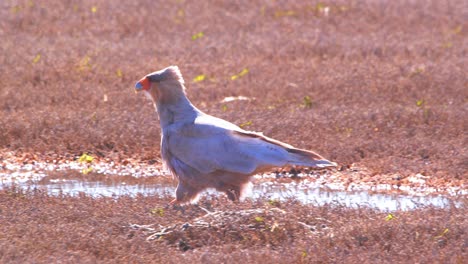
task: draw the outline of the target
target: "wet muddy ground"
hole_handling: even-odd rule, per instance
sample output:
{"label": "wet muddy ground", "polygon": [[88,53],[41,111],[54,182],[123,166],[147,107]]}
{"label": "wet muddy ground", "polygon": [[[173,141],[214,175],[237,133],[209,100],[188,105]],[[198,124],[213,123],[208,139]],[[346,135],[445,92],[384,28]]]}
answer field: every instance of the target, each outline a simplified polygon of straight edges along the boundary
{"label": "wet muddy ground", "polygon": [[[426,177],[418,174],[408,181],[413,184],[407,185],[383,184],[362,182],[347,184],[347,179],[360,174],[364,176],[365,172],[356,168],[345,173],[334,170],[311,170],[303,171],[294,169],[280,171],[254,176],[252,180],[253,184],[245,199],[255,199],[259,198],[277,200],[296,199],[304,204],[319,205],[334,204],[353,208],[360,207],[368,207],[385,211],[408,210],[423,206],[445,207],[450,205],[451,197],[467,195],[468,190],[462,186],[447,188],[435,188],[425,184]],[[116,197],[126,195],[135,196],[139,194],[156,196],[161,195],[173,195],[177,182],[156,164],[133,164],[119,165],[104,162],[92,163],[73,161],[62,163],[33,162],[35,164],[15,164],[4,160],[0,172],[0,188],[13,184],[26,189],[41,189],[52,195],[64,194],[77,195],[81,193],[95,197]],[[210,189],[200,195],[222,195]]]}

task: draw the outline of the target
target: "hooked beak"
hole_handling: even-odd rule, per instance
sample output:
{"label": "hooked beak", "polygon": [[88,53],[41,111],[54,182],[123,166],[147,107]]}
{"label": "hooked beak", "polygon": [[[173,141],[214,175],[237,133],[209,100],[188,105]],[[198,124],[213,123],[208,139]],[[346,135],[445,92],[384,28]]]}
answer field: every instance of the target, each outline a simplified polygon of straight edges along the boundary
{"label": "hooked beak", "polygon": [[143,77],[142,79],[135,84],[135,91],[138,92],[143,90],[146,91],[150,89],[150,83],[148,78],[147,77]]}

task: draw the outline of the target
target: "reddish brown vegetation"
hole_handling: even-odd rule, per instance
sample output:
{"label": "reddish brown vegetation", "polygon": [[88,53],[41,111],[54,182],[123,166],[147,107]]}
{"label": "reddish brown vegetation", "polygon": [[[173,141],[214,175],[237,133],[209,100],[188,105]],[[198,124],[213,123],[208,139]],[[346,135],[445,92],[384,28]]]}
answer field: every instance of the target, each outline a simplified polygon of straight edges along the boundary
{"label": "reddish brown vegetation", "polygon": [[[468,167],[467,112],[468,90],[466,1],[330,1],[320,4],[308,1],[161,1],[26,1],[1,1],[0,8],[0,160],[11,154],[29,159],[72,159],[85,151],[104,160],[120,161],[130,159],[154,163],[159,154],[159,123],[152,107],[145,98],[133,94],[133,83],[147,73],[176,63],[186,79],[190,100],[202,110],[301,148],[312,149],[346,168],[353,163],[369,169],[369,182],[385,174],[398,174],[402,177],[417,173],[430,176],[435,185],[465,184]],[[242,259],[246,261],[303,262],[462,262],[466,257],[466,207],[441,209],[428,208],[398,214],[395,220],[385,221],[385,214],[369,210],[306,206],[291,202],[279,205],[287,214],[283,216],[260,215],[270,227],[248,217],[226,228],[223,237],[211,229],[171,234],[172,238],[146,242],[147,231],[129,228],[130,224],[159,224],[167,226],[189,222],[206,212],[190,206],[184,212],[165,207],[170,198],[150,197],[129,198],[51,197],[42,193],[1,190],[0,195],[0,262],[97,262],[151,262],[218,262]],[[272,207],[259,201],[234,204],[214,199],[208,209],[229,211]],[[298,225],[296,219],[312,225],[317,218],[326,219],[328,231],[313,233]],[[242,95],[254,99],[225,103],[219,102],[226,97]],[[240,229],[250,224],[258,225],[253,231]],[[270,231],[276,220],[279,226],[278,233]],[[207,77],[198,83],[192,80],[202,74]],[[152,213],[163,207],[165,216]],[[194,248],[182,254],[183,248]]]}
{"label": "reddish brown vegetation", "polygon": [[[171,197],[148,197],[92,198],[84,195],[76,197],[63,196],[55,197],[36,191],[23,192],[13,188],[0,191],[0,262],[9,263],[82,262],[117,262],[186,263],[210,263],[237,262],[241,259],[247,263],[308,263],[317,261],[343,263],[372,262],[387,263],[462,263],[466,256],[466,232],[468,225],[465,210],[452,207],[445,209],[424,208],[408,212],[396,212],[392,220],[388,220],[388,214],[367,209],[350,209],[328,206],[320,207],[306,206],[296,202],[260,201],[235,204],[223,199],[201,200],[200,205],[213,212],[221,212],[210,216],[198,206],[175,208],[166,207]],[[159,237],[153,235],[154,240],[146,241],[153,233],[146,230],[142,225],[151,225],[154,230],[168,233]]]}
{"label": "reddish brown vegetation", "polygon": [[[0,10],[1,19],[0,90],[0,149],[19,154],[29,152],[66,157],[88,152],[118,160],[127,157],[145,160],[159,156],[159,125],[151,105],[145,98],[133,94],[133,83],[146,73],[173,64],[179,65],[188,84],[188,94],[195,105],[208,112],[302,148],[313,149],[340,164],[360,163],[370,168],[373,174],[390,173],[423,173],[450,180],[464,177],[468,168],[466,128],[467,80],[466,75],[467,27],[463,1],[416,1],[412,3],[396,1],[362,1],[354,3],[335,1],[319,4],[303,1],[281,3],[215,3],[135,1],[131,2],[85,1],[19,1],[15,4],[7,1]],[[247,96],[256,100],[219,103],[225,96]],[[248,73],[234,80],[230,77],[248,68]],[[199,83],[191,81],[201,73],[207,76]]]}

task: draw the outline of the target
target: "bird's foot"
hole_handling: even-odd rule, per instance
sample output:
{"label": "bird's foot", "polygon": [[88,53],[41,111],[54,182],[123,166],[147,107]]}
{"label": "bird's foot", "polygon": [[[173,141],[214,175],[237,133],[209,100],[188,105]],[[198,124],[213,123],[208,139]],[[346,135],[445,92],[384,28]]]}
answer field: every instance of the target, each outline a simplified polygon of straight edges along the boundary
{"label": "bird's foot", "polygon": [[230,189],[225,192],[227,195],[229,200],[234,201],[232,202],[236,202],[239,201],[240,195],[239,191],[238,191],[234,189]]}

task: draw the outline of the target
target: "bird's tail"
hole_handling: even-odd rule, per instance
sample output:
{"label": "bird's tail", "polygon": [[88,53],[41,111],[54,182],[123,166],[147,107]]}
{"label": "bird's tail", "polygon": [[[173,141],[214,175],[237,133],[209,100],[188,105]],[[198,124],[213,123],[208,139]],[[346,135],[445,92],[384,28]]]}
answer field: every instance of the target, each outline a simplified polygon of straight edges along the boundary
{"label": "bird's tail", "polygon": [[326,159],[314,152],[306,150],[294,148],[289,148],[286,150],[290,153],[289,157],[288,162],[291,165],[314,167],[320,168],[331,167],[337,166],[337,164]]}

